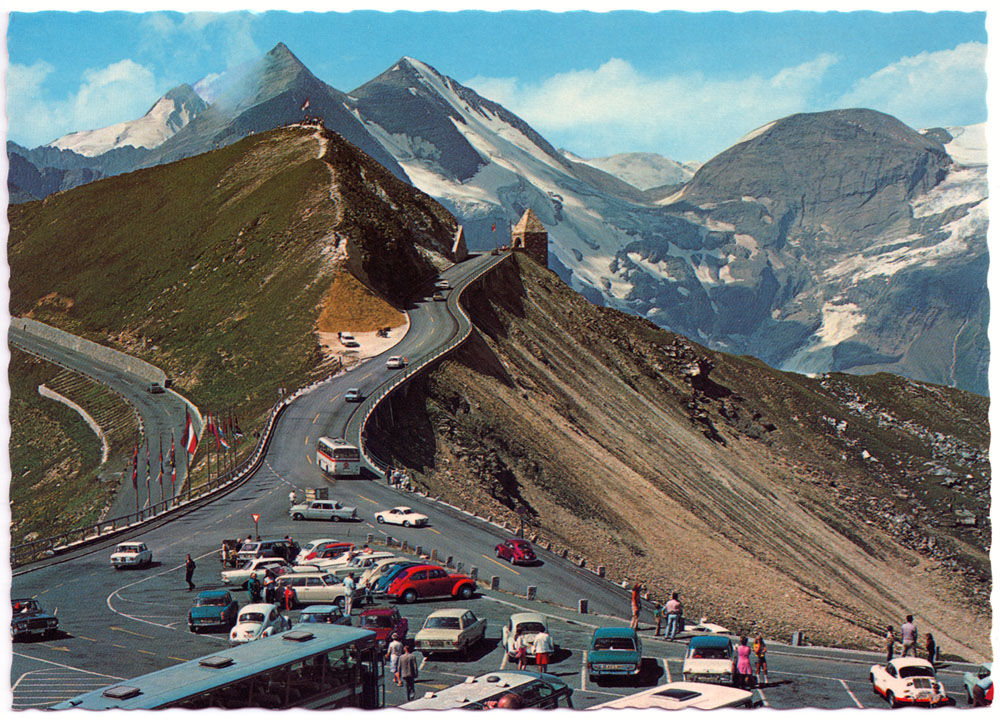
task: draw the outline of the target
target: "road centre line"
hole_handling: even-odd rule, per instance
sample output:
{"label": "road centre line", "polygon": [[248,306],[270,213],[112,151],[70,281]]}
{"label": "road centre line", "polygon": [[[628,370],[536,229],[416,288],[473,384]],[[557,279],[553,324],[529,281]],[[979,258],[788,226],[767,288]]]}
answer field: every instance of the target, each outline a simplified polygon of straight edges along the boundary
{"label": "road centre line", "polygon": [[145,635],[119,627],[115,626],[109,626],[110,630],[122,632],[148,639],[154,639],[154,636]]}
{"label": "road centre line", "polygon": [[378,505],[379,504],[375,501],[365,496],[358,494],[358,497],[371,503],[374,504]]}
{"label": "road centre line", "polygon": [[167,655],[168,659],[176,660],[182,662],[188,662],[188,659]]}
{"label": "road centre line", "polygon": [[850,689],[845,680],[841,679],[840,682],[858,708],[864,708],[864,706]]}
{"label": "road centre line", "polygon": [[440,531],[436,530],[436,529],[431,527],[427,527],[427,529],[437,534],[441,535]]}
{"label": "road centre line", "polygon": [[317,413],[313,421],[313,424],[316,424],[320,416],[320,413]]}
{"label": "road centre line", "polygon": [[495,559],[488,556],[482,553],[481,556],[489,561],[494,563],[508,571],[512,572],[517,575],[520,575],[520,573]]}
{"label": "road centre line", "polygon": [[761,701],[765,707],[771,707],[762,689],[758,687],[757,690],[760,696]]}

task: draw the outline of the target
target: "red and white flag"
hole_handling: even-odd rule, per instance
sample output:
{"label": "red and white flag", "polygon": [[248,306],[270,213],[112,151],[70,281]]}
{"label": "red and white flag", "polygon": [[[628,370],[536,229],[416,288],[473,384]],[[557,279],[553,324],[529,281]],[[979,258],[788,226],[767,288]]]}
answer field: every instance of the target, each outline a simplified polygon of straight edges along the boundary
{"label": "red and white flag", "polygon": [[182,438],[182,445],[186,451],[189,457],[194,455],[198,445],[198,437],[194,430],[191,418],[189,413],[186,409],[185,418],[185,426]]}

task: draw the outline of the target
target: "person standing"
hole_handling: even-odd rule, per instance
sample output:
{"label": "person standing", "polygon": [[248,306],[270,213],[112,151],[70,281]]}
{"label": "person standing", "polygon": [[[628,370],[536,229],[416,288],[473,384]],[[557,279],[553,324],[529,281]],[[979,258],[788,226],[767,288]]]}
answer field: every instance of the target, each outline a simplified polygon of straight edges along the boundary
{"label": "person standing", "polygon": [[263,601],[266,603],[271,604],[275,602],[274,593],[275,587],[274,578],[269,575],[265,577],[263,588]]}
{"label": "person standing", "polygon": [[894,654],[895,639],[893,626],[889,625],[888,624],[884,638],[885,639],[886,657],[886,664],[892,661]]}
{"label": "person standing", "polygon": [[223,566],[228,566],[229,552],[228,546],[224,540],[221,546],[221,555],[220,555]]}
{"label": "person standing", "polygon": [[399,639],[398,633],[392,632],[391,641],[387,646],[386,659],[389,660],[389,668],[393,678],[393,681],[398,687],[403,685],[400,675],[399,661],[404,652],[404,645]]}
{"label": "person standing", "polygon": [[292,611],[294,604],[294,591],[290,583],[289,585],[285,585],[284,590],[283,596],[285,609],[287,611]]}
{"label": "person standing", "polygon": [[404,650],[399,660],[399,675],[405,686],[406,690],[407,701],[413,700],[415,692],[415,683],[418,677],[418,664],[416,656],[412,651],[412,645],[408,643],[404,645]]}
{"label": "person standing", "polygon": [[543,628],[542,631],[536,634],[532,645],[532,650],[536,658],[536,665],[540,673],[546,673],[550,659],[550,655],[554,650],[553,642],[547,630]]}
{"label": "person standing", "polygon": [[927,660],[933,665],[936,663],[937,649],[936,643],[932,634],[928,633],[926,637],[926,644]]}
{"label": "person standing", "polygon": [[193,573],[197,565],[189,553],[188,555],[187,553],[185,565],[185,579],[188,585],[188,590],[189,592],[196,588],[193,582]]}
{"label": "person standing", "polygon": [[663,616],[665,613],[665,606],[654,603],[653,612],[655,623],[654,637],[659,637],[661,634],[661,627]]}
{"label": "person standing", "polygon": [[354,596],[356,585],[353,574],[353,572],[349,572],[343,582],[343,584],[346,590],[344,610],[347,617],[350,618],[352,612]]}
{"label": "person standing", "polygon": [[249,594],[249,601],[252,605],[261,602],[261,583],[255,574],[248,579],[247,586]]}
{"label": "person standing", "polygon": [[670,600],[666,603],[665,608],[667,616],[667,636],[668,640],[673,641],[676,637],[681,621],[683,610],[682,606],[678,598],[678,592],[673,592]]}
{"label": "person standing", "polygon": [[640,595],[641,591],[641,583],[636,582],[633,587],[631,594],[631,602],[632,618],[629,626],[633,629],[638,629],[639,619],[641,608],[641,599]]}
{"label": "person standing", "polygon": [[290,505],[291,506],[296,504],[296,493],[294,489],[290,491],[288,496]]}
{"label": "person standing", "polygon": [[767,684],[767,678],[766,645],[762,635],[758,634],[755,639],[753,645],[753,650],[756,657],[756,666],[755,671],[757,678],[758,684]]}
{"label": "person standing", "polygon": [[741,688],[747,688],[750,684],[749,679],[753,673],[750,660],[750,656],[751,650],[748,644],[748,636],[742,636],[737,650],[736,679],[735,686]]}
{"label": "person standing", "polygon": [[518,670],[526,670],[526,666],[527,650],[524,638],[522,634],[516,634],[513,641],[514,656],[518,664]]}
{"label": "person standing", "polygon": [[917,649],[918,632],[912,615],[906,615],[906,621],[901,628],[901,634],[902,646],[901,657],[906,657],[909,652],[912,652],[913,656],[917,657]]}

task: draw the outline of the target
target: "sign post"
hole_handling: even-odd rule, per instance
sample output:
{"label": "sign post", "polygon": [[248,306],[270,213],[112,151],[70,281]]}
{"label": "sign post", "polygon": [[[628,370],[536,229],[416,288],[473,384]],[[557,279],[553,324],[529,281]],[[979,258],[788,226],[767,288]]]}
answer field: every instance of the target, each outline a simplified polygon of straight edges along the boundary
{"label": "sign post", "polygon": [[255,528],[254,533],[254,537],[259,539],[258,522],[260,517],[260,513],[252,513],[251,516],[253,520]]}

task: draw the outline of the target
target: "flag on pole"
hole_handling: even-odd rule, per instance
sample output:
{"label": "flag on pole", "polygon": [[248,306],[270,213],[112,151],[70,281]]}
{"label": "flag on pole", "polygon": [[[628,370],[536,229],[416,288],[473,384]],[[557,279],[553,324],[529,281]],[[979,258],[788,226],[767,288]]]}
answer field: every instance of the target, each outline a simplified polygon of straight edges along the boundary
{"label": "flag on pole", "polygon": [[186,409],[185,418],[185,425],[184,432],[182,436],[182,444],[189,457],[195,454],[198,444],[198,438],[194,430],[192,421],[189,413]]}
{"label": "flag on pole", "polygon": [[171,467],[175,467],[175,447],[174,434],[172,429],[171,432],[171,438],[170,459],[170,463]]}
{"label": "flag on pole", "polygon": [[492,225],[491,232],[495,232],[496,230],[496,225],[495,221]]}
{"label": "flag on pole", "polygon": [[159,445],[159,467],[158,482],[160,486],[161,494],[162,496],[163,484],[163,463],[162,442],[161,438]]}
{"label": "flag on pole", "polygon": [[233,429],[233,435],[237,441],[241,440],[244,436],[244,434],[240,427],[238,423],[238,419],[234,411],[233,416],[233,421],[232,425]]}
{"label": "flag on pole", "polygon": [[228,429],[228,421],[224,419],[221,424],[217,438],[223,448],[230,450],[230,445],[227,439]]}
{"label": "flag on pole", "polygon": [[214,436],[217,444],[216,450],[219,451],[221,444],[219,438],[219,434],[216,420],[209,412],[207,423],[207,432]]}
{"label": "flag on pole", "polygon": [[132,462],[132,479],[133,489],[137,491],[137,464],[138,448],[138,444],[134,445],[134,450]]}

